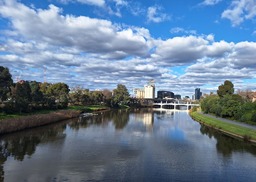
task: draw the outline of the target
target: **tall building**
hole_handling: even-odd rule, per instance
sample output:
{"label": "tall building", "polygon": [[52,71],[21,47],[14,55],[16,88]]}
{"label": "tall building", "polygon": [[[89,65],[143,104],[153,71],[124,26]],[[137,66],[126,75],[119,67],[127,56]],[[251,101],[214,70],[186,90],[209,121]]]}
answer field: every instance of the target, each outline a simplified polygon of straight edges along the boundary
{"label": "tall building", "polygon": [[195,100],[199,100],[201,98],[202,94],[202,92],[200,92],[200,88],[196,88],[195,91]]}
{"label": "tall building", "polygon": [[145,93],[144,98],[147,99],[154,99],[155,97],[155,86],[153,85],[146,85],[144,88]]}
{"label": "tall building", "polygon": [[168,98],[174,98],[174,93],[169,91],[158,91],[157,94],[157,98],[161,99]]}

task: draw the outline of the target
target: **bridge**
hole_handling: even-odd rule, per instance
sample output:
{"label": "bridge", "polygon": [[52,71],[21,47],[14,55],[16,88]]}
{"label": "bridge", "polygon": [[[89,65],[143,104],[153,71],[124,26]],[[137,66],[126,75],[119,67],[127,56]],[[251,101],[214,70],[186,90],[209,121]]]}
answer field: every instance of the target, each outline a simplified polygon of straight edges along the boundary
{"label": "bridge", "polygon": [[166,109],[180,109],[182,107],[186,107],[187,111],[188,110],[195,106],[199,106],[199,104],[195,104],[190,102],[184,102],[176,101],[172,100],[172,101],[165,100],[161,100],[157,102],[156,100],[153,104],[153,108]]}

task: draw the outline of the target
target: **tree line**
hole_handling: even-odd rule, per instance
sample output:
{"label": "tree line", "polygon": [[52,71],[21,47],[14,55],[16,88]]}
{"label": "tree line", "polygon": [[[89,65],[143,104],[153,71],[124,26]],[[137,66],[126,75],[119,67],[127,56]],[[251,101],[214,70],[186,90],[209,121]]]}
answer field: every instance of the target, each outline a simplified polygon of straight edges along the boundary
{"label": "tree line", "polygon": [[14,83],[11,75],[8,68],[0,66],[0,113],[23,113],[32,112],[37,110],[52,109],[63,109],[68,107],[68,105],[85,105],[100,104],[112,107],[118,107],[124,104],[130,104],[132,101],[129,95],[128,90],[125,85],[118,84],[116,89],[112,92],[106,89],[102,91],[89,91],[89,89],[85,89],[78,87],[71,89],[69,87],[66,83],[49,83],[45,82],[43,83],[35,81],[29,81],[21,80]]}
{"label": "tree line", "polygon": [[236,94],[234,92],[234,86],[232,82],[228,80],[226,80],[223,84],[218,87],[217,94],[211,94],[204,97],[200,100],[200,102],[201,108],[204,113],[210,113],[220,117],[232,119],[243,122],[256,122],[256,102],[252,102],[252,100],[248,99],[248,95],[244,96],[243,92],[241,91]]}

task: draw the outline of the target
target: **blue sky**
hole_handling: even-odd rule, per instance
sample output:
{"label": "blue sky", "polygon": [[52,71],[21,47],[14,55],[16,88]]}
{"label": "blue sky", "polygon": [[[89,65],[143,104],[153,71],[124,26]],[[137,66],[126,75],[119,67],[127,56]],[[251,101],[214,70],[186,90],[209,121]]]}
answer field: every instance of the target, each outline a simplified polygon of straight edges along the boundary
{"label": "blue sky", "polygon": [[197,87],[201,88],[203,93],[215,92],[218,86],[226,80],[231,80],[234,84],[236,89],[244,89],[256,90],[255,80],[256,70],[256,31],[255,27],[256,21],[256,0],[250,0],[160,0],[49,0],[33,1],[29,0],[0,0],[0,65],[8,67],[12,73],[14,81],[21,79],[52,82],[65,82],[71,87],[78,86],[92,90],[99,89],[114,89],[118,83],[125,84],[130,90],[142,87],[150,80],[155,79],[157,90],[168,90],[178,94],[191,96]]}

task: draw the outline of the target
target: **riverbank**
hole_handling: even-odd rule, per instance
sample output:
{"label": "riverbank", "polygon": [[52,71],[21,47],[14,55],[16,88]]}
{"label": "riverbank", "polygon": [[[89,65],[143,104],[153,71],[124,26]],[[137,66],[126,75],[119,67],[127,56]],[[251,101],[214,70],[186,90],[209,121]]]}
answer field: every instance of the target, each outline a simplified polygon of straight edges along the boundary
{"label": "riverbank", "polygon": [[256,143],[256,130],[252,128],[248,128],[241,126],[237,124],[225,122],[220,120],[221,119],[211,117],[198,112],[190,112],[190,116],[196,121],[202,124],[215,129],[226,135],[242,140],[254,143],[255,145]]}
{"label": "riverbank", "polygon": [[0,135],[13,132],[20,131],[26,129],[37,127],[53,123],[77,117],[79,116],[81,112],[77,110],[59,110],[57,111],[44,114],[36,114],[32,115],[22,116],[0,120]]}
{"label": "riverbank", "polygon": [[17,115],[17,114],[1,116],[3,117],[0,120],[0,135],[4,134],[23,130],[31,128],[38,127],[46,125],[65,120],[78,117],[81,113],[90,112],[108,111],[110,108],[103,106],[95,105],[91,105],[93,106],[71,106],[67,108],[69,109],[64,110],[50,111],[50,110],[38,112],[27,115]]}

